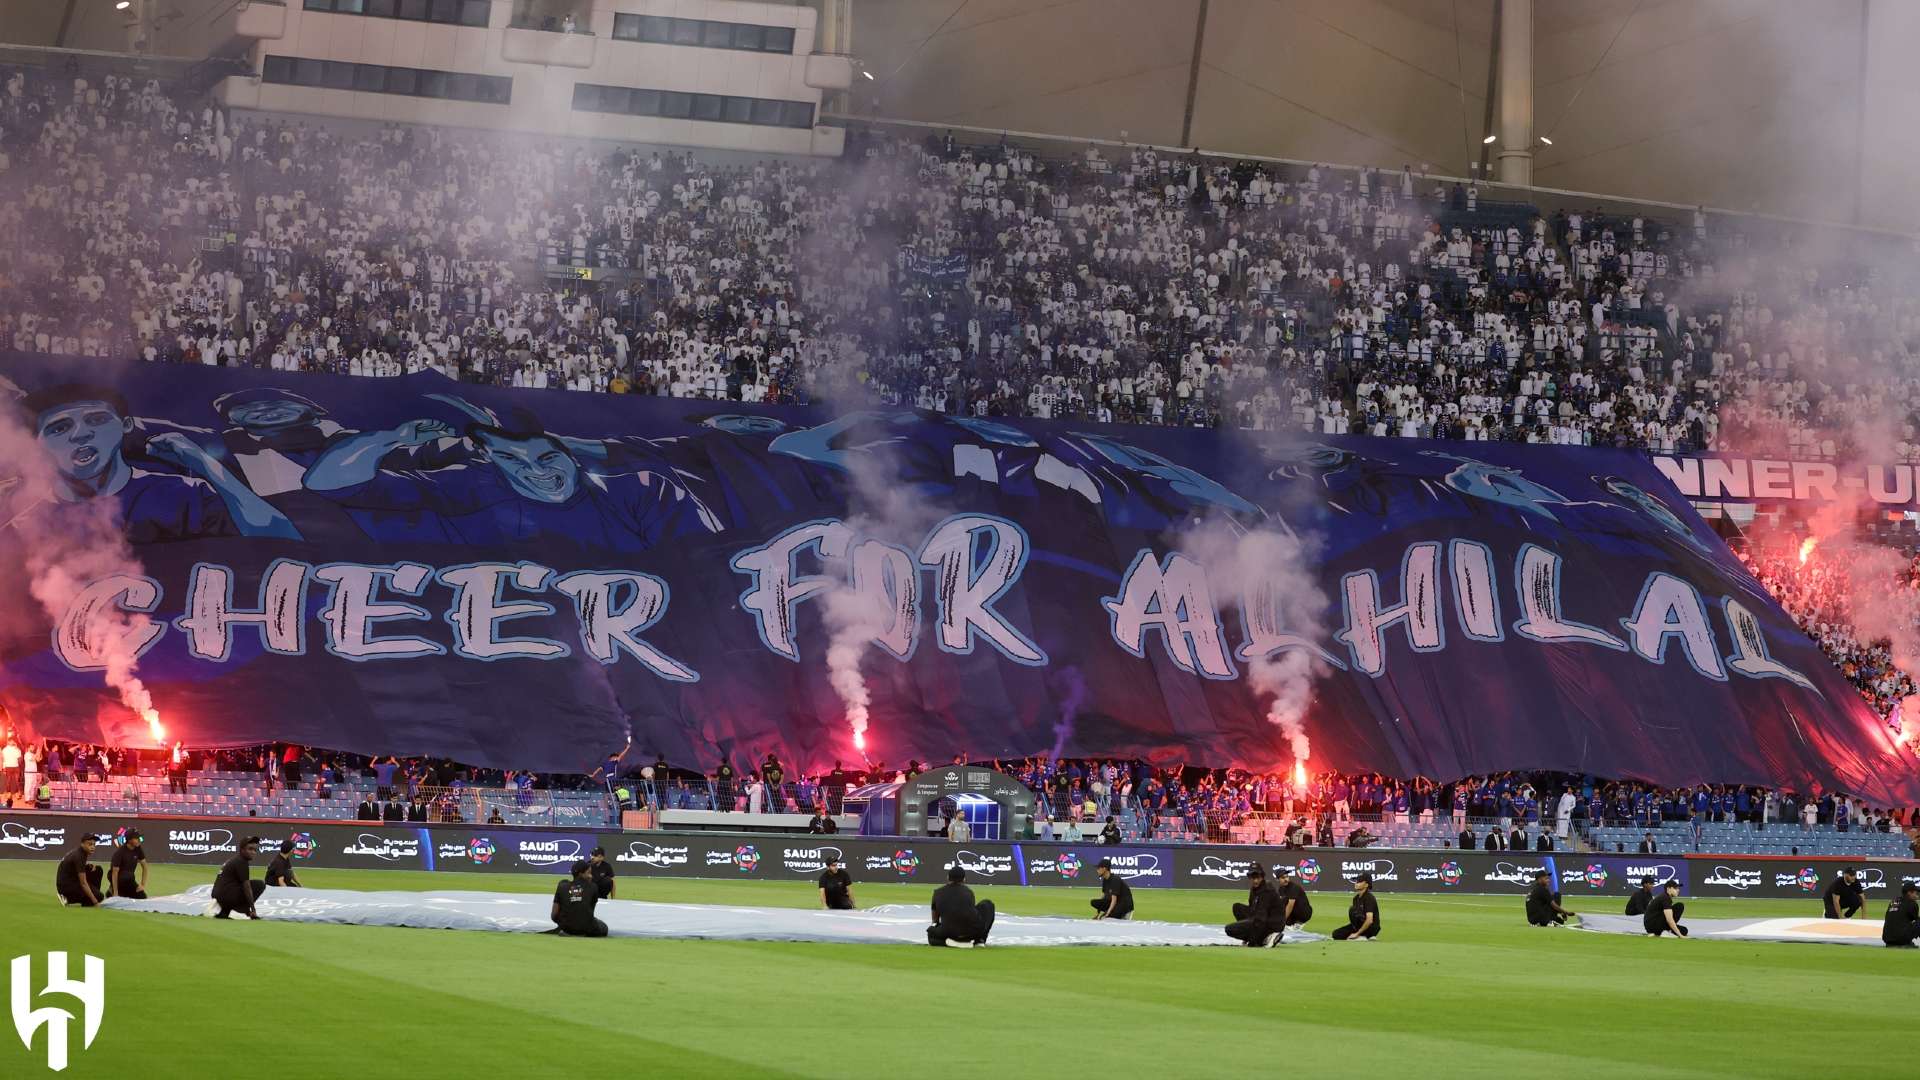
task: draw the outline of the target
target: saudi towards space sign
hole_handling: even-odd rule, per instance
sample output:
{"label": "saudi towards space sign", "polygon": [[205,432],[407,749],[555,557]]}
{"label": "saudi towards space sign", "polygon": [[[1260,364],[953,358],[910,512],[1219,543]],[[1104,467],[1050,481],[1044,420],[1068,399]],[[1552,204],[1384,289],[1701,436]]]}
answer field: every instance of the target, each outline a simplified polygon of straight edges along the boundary
{"label": "saudi towards space sign", "polygon": [[23,393],[14,417],[36,465],[11,480],[5,542],[15,549],[65,535],[67,516],[114,513],[134,561],[54,587],[36,575],[47,553],[11,550],[0,695],[17,720],[46,735],[139,742],[146,730],[105,680],[129,656],[172,737],[205,746],[279,739],[370,753],[426,753],[506,767],[582,770],[627,744],[694,766],[771,750],[800,765],[1060,752],[1277,768],[1311,746],[1312,766],[1449,776],[1519,767],[1841,789],[1890,803],[1920,802],[1920,785],[1879,721],[1643,457],[1606,450],[1348,438],[1266,443],[1205,431],[962,418],[888,407],[853,413],[458,385],[435,374],[377,379],[10,357],[0,369]]}

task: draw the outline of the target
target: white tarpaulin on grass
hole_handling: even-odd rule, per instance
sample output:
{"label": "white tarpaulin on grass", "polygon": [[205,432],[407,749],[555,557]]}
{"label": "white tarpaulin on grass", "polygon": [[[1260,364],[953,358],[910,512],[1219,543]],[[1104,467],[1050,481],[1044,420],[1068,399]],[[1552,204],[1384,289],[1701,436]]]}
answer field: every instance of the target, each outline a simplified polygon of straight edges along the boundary
{"label": "white tarpaulin on grass", "polygon": [[[1802,942],[1883,947],[1880,921],[1866,919],[1846,920],[1800,917],[1784,918],[1712,919],[1682,919],[1693,938],[1716,940]],[[1578,929],[1611,934],[1646,935],[1641,916],[1583,914]]]}
{"label": "white tarpaulin on grass", "polygon": [[[854,912],[609,900],[597,905],[596,916],[607,924],[610,936],[648,938],[926,944],[928,909],[915,905],[890,905]],[[550,930],[551,895],[449,891],[359,891],[279,888],[267,890],[256,906],[265,919],[294,922],[538,933]],[[1201,946],[1236,945],[1219,926],[1145,921],[1123,921],[999,915],[991,932],[991,944],[1011,946]],[[184,893],[141,901],[109,898],[104,905],[115,910],[194,916],[209,915],[211,886],[198,886]],[[1324,940],[1323,936],[1290,929],[1288,943]]]}

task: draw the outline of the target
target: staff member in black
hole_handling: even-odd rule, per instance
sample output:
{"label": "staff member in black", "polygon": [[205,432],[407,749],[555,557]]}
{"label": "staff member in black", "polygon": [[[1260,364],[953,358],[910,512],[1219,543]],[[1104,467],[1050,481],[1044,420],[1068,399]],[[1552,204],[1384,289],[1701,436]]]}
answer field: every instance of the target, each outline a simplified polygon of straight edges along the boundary
{"label": "staff member in black", "polygon": [[1688,929],[1678,922],[1685,910],[1685,905],[1676,901],[1680,888],[1678,880],[1668,880],[1643,916],[1643,926],[1648,934],[1656,937],[1669,933],[1681,938],[1688,937]]}
{"label": "staff member in black", "polygon": [[1910,882],[1903,885],[1899,895],[1889,901],[1883,925],[1882,941],[1889,947],[1913,948],[1920,944],[1920,886]]}
{"label": "staff member in black", "polygon": [[830,856],[826,859],[824,871],[817,881],[824,907],[830,910],[853,910],[855,906],[851,893],[851,877],[841,865],[838,858]]}
{"label": "staff member in black", "polygon": [[1864,888],[1858,880],[1855,868],[1847,867],[1833,879],[1823,894],[1823,914],[1825,918],[1835,919],[1850,918],[1857,914],[1863,907]]}
{"label": "staff member in black", "polygon": [[602,900],[615,898],[615,870],[607,859],[603,847],[595,847],[590,855],[590,874],[596,890],[597,899]]}
{"label": "staff member in black", "polygon": [[257,901],[267,886],[265,882],[251,879],[250,872],[251,862],[258,855],[259,839],[256,835],[243,838],[237,853],[224,864],[218,874],[212,890],[212,897],[218,909],[215,918],[228,920],[233,912],[238,911],[255,920],[260,918],[256,908]]}
{"label": "staff member in black", "polygon": [[1313,911],[1310,899],[1302,886],[1295,879],[1293,866],[1281,863],[1274,868],[1275,888],[1279,899],[1280,923],[1284,927],[1305,925],[1312,917]]}
{"label": "staff member in black", "polygon": [[282,840],[276,853],[270,860],[266,871],[265,882],[270,887],[302,887],[293,870],[291,858],[294,847],[292,839]]}
{"label": "staff member in black", "polygon": [[56,869],[56,890],[67,904],[88,907],[98,906],[101,900],[102,868],[89,863],[97,841],[95,836],[87,833],[79,838],[78,845],[61,859]]}
{"label": "staff member in black", "polygon": [[557,885],[551,911],[551,919],[556,925],[556,932],[563,935],[599,938],[608,936],[608,928],[604,922],[595,917],[594,913],[599,897],[592,876],[591,863],[587,860],[578,860],[572,864],[570,877]]}
{"label": "staff member in black", "polygon": [[1642,878],[1638,889],[1631,893],[1627,901],[1624,913],[1628,916],[1645,916],[1652,905],[1654,897],[1655,878],[1650,875]]}
{"label": "staff member in black", "polygon": [[1096,871],[1101,883],[1101,897],[1090,901],[1095,911],[1095,919],[1129,919],[1134,909],[1134,902],[1129,883],[1113,873],[1111,859],[1102,859],[1096,866]]}
{"label": "staff member in black", "polygon": [[1354,894],[1349,909],[1349,923],[1334,930],[1331,935],[1334,940],[1369,940],[1378,936],[1380,929],[1380,916],[1377,900],[1371,888],[1373,879],[1370,873],[1363,872],[1356,877],[1353,883]]}
{"label": "staff member in black", "polygon": [[1249,891],[1247,902],[1232,904],[1232,911],[1235,921],[1225,927],[1226,934],[1250,947],[1275,947],[1282,937],[1279,919],[1279,895],[1267,879],[1265,868],[1256,862],[1247,872]]}
{"label": "staff member in black", "polygon": [[809,822],[808,830],[809,834],[835,834],[838,830],[837,821],[828,815],[824,806],[817,806],[815,814]]}
{"label": "staff member in black", "polygon": [[1551,889],[1549,872],[1543,870],[1536,872],[1534,884],[1525,900],[1527,921],[1536,926],[1563,925],[1573,913],[1561,907],[1561,895]]}
{"label": "staff member in black", "polygon": [[109,877],[113,887],[113,895],[126,899],[144,900],[148,898],[144,888],[147,876],[147,867],[142,835],[136,831],[127,834],[122,844],[114,853],[111,860]]}
{"label": "staff member in black", "polygon": [[931,907],[933,923],[927,931],[929,945],[967,948],[985,944],[995,918],[995,909],[991,900],[975,901],[973,891],[964,884],[965,871],[956,864],[948,873],[948,884],[934,891]]}

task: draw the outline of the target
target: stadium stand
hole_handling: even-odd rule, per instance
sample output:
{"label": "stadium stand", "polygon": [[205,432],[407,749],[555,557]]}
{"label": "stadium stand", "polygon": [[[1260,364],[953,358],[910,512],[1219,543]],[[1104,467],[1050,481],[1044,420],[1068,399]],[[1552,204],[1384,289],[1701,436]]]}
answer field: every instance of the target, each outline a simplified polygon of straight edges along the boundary
{"label": "stadium stand", "polygon": [[[965,142],[856,129],[841,162],[742,159],[431,128],[298,122],[215,110],[192,85],[0,68],[0,228],[19,240],[0,249],[0,346],[19,352],[384,376],[433,369],[455,379],[519,387],[779,403],[870,398],[949,413],[1696,451],[1727,443],[1815,458],[1845,453],[1861,418],[1920,396],[1907,344],[1920,325],[1913,296],[1860,246],[1812,251],[1803,229],[1697,214],[1687,221],[1500,202],[1414,173],[1233,161],[1209,156]],[[1060,821],[1118,819],[1128,837],[1258,839],[1279,780],[1207,774],[1152,794],[1137,768],[1120,796],[1033,776]],[[344,774],[328,799],[290,786],[269,792],[256,771],[194,771],[183,795],[158,774],[56,784],[61,809],[348,819],[372,782]],[[1829,581],[1781,552],[1752,551],[1748,564],[1882,713],[1915,691],[1881,644],[1859,639]],[[1595,848],[1631,847],[1650,829],[1663,847],[1867,855],[1905,852],[1899,832],[1841,831],[1829,798],[1812,825],[1714,822],[1581,826]],[[609,816],[619,792],[597,780],[582,792],[467,788],[453,798],[466,821],[499,805],[508,824]],[[1318,835],[1344,838],[1362,820],[1386,845],[1435,847],[1454,842],[1458,829],[1385,810],[1339,814],[1331,786],[1309,798]],[[716,807],[747,796],[703,779],[633,781],[622,805]],[[797,811],[835,797],[820,777],[764,784],[760,796]],[[1888,459],[1920,461],[1911,412],[1891,439]]]}

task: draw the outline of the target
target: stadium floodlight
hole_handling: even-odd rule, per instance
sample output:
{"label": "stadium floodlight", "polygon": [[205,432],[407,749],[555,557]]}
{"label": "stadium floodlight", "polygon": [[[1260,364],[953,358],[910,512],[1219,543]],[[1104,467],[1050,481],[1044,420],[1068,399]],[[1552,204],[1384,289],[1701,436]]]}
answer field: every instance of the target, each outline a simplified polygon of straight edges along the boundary
{"label": "stadium floodlight", "polygon": [[871,72],[863,69],[861,73],[864,78],[870,81],[874,81],[875,77]]}
{"label": "stadium floodlight", "polygon": [[1483,144],[1493,144],[1496,140],[1497,136],[1493,134],[1489,134],[1482,140]]}
{"label": "stadium floodlight", "polygon": [[125,10],[130,6],[131,0],[117,0],[113,8],[117,11]]}
{"label": "stadium floodlight", "polygon": [[1540,135],[1539,140],[1542,144],[1549,146],[1553,146],[1553,141],[1548,137]]}

